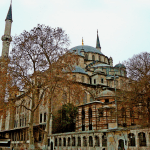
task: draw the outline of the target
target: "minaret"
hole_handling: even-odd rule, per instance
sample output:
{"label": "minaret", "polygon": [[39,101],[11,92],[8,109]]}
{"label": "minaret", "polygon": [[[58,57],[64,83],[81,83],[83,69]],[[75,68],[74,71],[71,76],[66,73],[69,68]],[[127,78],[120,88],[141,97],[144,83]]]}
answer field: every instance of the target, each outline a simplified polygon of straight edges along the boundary
{"label": "minaret", "polygon": [[[0,93],[1,91],[0,97],[0,101],[1,99],[4,103],[7,99],[6,97],[5,93],[6,95],[7,85],[7,74],[8,58],[10,42],[12,41],[11,35],[11,31],[12,17],[12,2],[11,0],[10,9],[9,7],[8,13],[5,20],[5,29],[4,34],[1,39],[2,39],[3,42],[2,47],[2,54],[0,58],[0,81],[1,79],[0,86]],[[5,130],[6,120],[6,111],[4,107],[3,111],[2,128],[2,130]],[[11,119],[14,114],[12,113],[11,113],[10,116]]]}
{"label": "minaret", "polygon": [[98,33],[98,29],[97,32],[97,38],[96,45],[96,49],[100,50],[101,53],[101,48],[99,38]]}
{"label": "minaret", "polygon": [[11,25],[13,21],[12,20],[12,0],[6,17],[5,22],[5,29],[4,34],[1,39],[2,39],[3,43],[2,50],[2,55],[0,55],[4,58],[7,58],[9,53],[9,48],[11,40],[12,42],[11,31]]}

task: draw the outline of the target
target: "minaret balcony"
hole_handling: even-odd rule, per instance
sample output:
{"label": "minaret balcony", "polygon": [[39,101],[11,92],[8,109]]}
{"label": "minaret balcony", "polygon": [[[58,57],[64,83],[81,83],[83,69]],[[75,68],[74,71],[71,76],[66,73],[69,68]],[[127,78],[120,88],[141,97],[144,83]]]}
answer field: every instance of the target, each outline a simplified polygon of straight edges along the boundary
{"label": "minaret balcony", "polygon": [[3,41],[7,41],[11,42],[12,41],[12,37],[8,35],[3,35],[1,39]]}

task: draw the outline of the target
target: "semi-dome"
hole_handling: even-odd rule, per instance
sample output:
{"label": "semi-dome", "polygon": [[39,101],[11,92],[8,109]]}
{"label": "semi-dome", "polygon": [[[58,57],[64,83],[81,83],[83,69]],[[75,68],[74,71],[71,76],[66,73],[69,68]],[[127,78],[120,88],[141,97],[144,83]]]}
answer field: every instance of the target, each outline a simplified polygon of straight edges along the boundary
{"label": "semi-dome", "polygon": [[76,46],[70,49],[70,52],[76,51],[77,54],[83,56],[81,52],[81,49],[84,49],[85,52],[88,52],[95,53],[103,55],[102,52],[99,52],[101,51],[91,46],[83,45],[79,45],[81,46]]}
{"label": "semi-dome", "polygon": [[95,73],[99,73],[102,72],[102,69],[98,68],[94,70]]}
{"label": "semi-dome", "polygon": [[71,72],[76,73],[80,73],[88,75],[87,71],[86,73],[85,70],[78,66],[75,66],[75,69]]}
{"label": "semi-dome", "polygon": [[116,64],[115,67],[118,68],[126,68],[125,65],[124,65],[120,63],[118,64]]}
{"label": "semi-dome", "polygon": [[106,64],[98,64],[92,67],[98,68],[96,67],[112,67],[110,65]]}
{"label": "semi-dome", "polygon": [[108,97],[115,96],[115,93],[113,91],[107,90],[102,91],[99,95],[99,97]]}

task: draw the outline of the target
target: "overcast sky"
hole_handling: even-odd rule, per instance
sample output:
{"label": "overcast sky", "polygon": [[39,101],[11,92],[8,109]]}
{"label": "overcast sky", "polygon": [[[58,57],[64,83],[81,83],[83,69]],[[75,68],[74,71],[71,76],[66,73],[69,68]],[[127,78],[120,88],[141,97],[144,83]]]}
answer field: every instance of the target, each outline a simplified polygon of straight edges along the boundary
{"label": "overcast sky", "polygon": [[[97,28],[99,32],[100,41],[102,49],[102,53],[107,56],[113,58],[114,65],[127,59],[131,57],[135,54],[138,54],[145,51],[150,52],[150,0],[13,0],[12,5],[13,22],[12,27],[12,36],[21,34],[25,30],[29,31],[38,24],[44,24],[53,27],[62,27],[66,32],[69,36],[71,42],[69,48],[83,44],[82,43],[82,36],[84,40],[84,44],[95,47],[96,43]],[[5,19],[10,5],[10,0],[0,0],[0,37],[4,34],[5,23]],[[1,55],[2,42],[0,42],[0,53]]]}

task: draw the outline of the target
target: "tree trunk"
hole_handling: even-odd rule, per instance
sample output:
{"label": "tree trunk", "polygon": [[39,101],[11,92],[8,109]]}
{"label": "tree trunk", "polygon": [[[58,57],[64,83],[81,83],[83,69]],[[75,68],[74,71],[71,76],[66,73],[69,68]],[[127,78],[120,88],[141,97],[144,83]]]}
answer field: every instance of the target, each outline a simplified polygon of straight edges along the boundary
{"label": "tree trunk", "polygon": [[29,130],[29,150],[34,150],[35,149],[34,142],[33,128],[33,121],[34,113],[32,110],[30,116]]}
{"label": "tree trunk", "polygon": [[51,107],[51,102],[49,102],[49,105],[47,114],[46,127],[46,132],[44,134],[43,146],[43,150],[48,150],[48,135],[52,133],[52,123],[51,125],[52,121],[51,118],[52,120],[51,114],[52,116]]}

